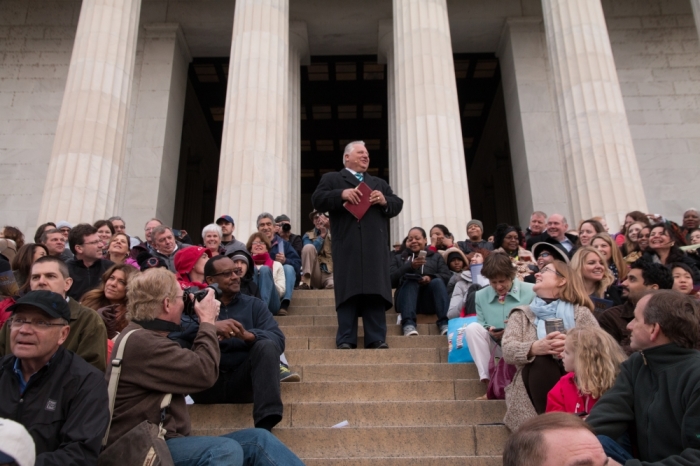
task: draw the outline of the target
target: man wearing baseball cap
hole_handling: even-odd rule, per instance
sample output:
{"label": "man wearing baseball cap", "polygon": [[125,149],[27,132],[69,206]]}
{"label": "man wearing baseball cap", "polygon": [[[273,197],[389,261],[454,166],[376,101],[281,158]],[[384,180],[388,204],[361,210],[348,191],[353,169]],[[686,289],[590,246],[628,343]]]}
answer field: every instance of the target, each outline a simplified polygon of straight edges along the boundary
{"label": "man wearing baseball cap", "polygon": [[245,244],[240,241],[236,240],[233,234],[235,227],[233,218],[229,215],[222,215],[216,220],[216,224],[220,226],[222,231],[222,237],[221,244],[225,249],[225,255],[228,255],[234,251],[246,248]]}
{"label": "man wearing baseball cap", "polygon": [[25,428],[20,424],[14,421],[7,419],[0,419],[0,438],[3,440],[0,443],[0,465],[34,466],[36,457],[34,441]]}
{"label": "man wearing baseball cap", "polygon": [[71,331],[69,324],[71,314],[67,301],[60,294],[45,290],[36,290],[28,293],[9,308],[13,315],[6,325],[10,326],[10,344],[12,353],[0,359],[0,391],[3,395],[0,405],[0,418],[6,418],[22,424],[30,433],[36,446],[36,464],[95,465],[100,451],[101,441],[109,422],[109,413],[107,387],[103,374],[77,355],[61,347]]}

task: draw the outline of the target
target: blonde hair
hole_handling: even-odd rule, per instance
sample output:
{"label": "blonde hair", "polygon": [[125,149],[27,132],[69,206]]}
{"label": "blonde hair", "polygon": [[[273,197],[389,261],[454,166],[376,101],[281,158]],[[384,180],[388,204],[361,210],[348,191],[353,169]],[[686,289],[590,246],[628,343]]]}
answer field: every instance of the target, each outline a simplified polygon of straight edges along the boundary
{"label": "blonde hair", "polygon": [[[619,248],[615,242],[609,234],[605,233],[599,233],[594,236],[591,240],[591,247],[596,239],[600,239],[606,242],[610,248],[612,257],[611,258],[612,262],[614,263],[618,270],[618,279],[621,283],[626,277],[628,272],[628,267],[621,252]],[[603,263],[606,263],[605,259]]]}
{"label": "blonde hair", "polygon": [[633,243],[629,237],[630,230],[633,225],[638,225],[641,227],[640,234],[642,229],[647,226],[645,223],[636,221],[630,224],[626,229],[625,237],[625,241],[624,243],[626,251],[628,255],[636,251],[640,250],[638,243]]}
{"label": "blonde hair", "polygon": [[180,288],[174,274],[165,268],[150,268],[143,272],[138,272],[130,277],[127,288],[127,312],[126,317],[130,320],[136,320],[147,321],[155,319],[163,310],[163,300],[166,298],[175,299]]}
{"label": "blonde hair", "polygon": [[620,370],[620,365],[626,360],[626,356],[618,343],[604,330],[598,327],[575,327],[568,331],[566,339],[574,348],[574,359],[576,384],[582,394],[591,396],[595,398],[599,398],[612,387]]}
{"label": "blonde hair", "polygon": [[555,269],[559,277],[563,278],[566,282],[561,289],[557,298],[570,303],[585,307],[592,312],[594,306],[592,301],[586,292],[580,275],[573,270],[569,265],[561,261],[554,260],[551,264]]}
{"label": "blonde hair", "polygon": [[603,265],[604,269],[604,274],[603,279],[598,282],[595,289],[594,294],[596,297],[603,298],[606,290],[615,280],[614,276],[608,267],[604,258],[600,252],[591,246],[585,246],[577,250],[571,260],[570,265],[576,276],[578,276],[583,286],[583,279],[582,268],[587,256],[592,253],[598,257]]}

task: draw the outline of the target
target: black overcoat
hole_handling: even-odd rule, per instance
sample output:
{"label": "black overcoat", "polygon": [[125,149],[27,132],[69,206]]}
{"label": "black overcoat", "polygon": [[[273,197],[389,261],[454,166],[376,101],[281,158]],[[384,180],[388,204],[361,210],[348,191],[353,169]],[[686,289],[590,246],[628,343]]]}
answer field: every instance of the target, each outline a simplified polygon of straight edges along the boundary
{"label": "black overcoat", "polygon": [[399,214],[403,205],[403,200],[394,194],[388,184],[380,178],[365,174],[364,181],[372,190],[380,190],[388,203],[385,207],[378,205],[371,206],[360,222],[343,207],[342,190],[355,187],[360,183],[349,170],[344,169],[338,172],[324,174],[311,198],[313,206],[318,212],[329,212],[332,241],[333,272],[336,307],[353,296],[373,294],[383,296],[387,310],[392,306],[392,298],[389,268],[390,261],[389,248],[389,219]]}

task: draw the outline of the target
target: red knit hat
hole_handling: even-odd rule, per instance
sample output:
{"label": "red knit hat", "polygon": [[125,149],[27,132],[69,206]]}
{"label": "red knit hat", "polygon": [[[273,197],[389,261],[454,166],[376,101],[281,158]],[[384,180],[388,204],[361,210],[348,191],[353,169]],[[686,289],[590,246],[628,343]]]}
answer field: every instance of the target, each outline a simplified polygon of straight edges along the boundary
{"label": "red knit hat", "polygon": [[181,249],[175,254],[174,264],[177,272],[181,275],[188,274],[192,269],[204,252],[211,258],[212,256],[210,249],[199,246],[193,246]]}

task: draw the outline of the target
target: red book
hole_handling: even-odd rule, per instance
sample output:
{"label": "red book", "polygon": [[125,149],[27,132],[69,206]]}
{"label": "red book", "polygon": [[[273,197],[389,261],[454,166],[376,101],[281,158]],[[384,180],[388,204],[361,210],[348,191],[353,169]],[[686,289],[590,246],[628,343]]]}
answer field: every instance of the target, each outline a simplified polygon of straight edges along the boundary
{"label": "red book", "polygon": [[365,182],[361,182],[355,189],[363,193],[360,199],[360,203],[356,205],[346,201],[343,206],[360,221],[371,206],[370,201],[370,194],[372,191],[369,186],[364,183]]}

